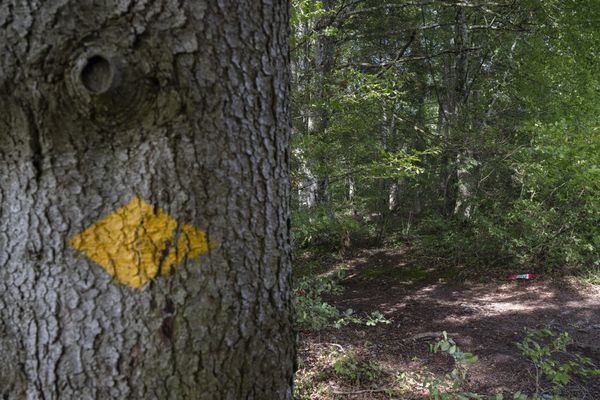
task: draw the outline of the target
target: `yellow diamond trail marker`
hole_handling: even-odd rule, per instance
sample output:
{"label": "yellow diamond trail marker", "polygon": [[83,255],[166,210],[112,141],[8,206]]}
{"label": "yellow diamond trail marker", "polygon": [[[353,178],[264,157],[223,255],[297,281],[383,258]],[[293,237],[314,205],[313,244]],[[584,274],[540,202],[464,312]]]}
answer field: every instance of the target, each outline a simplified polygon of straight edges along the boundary
{"label": "yellow diamond trail marker", "polygon": [[178,222],[162,210],[147,203],[136,196],[131,202],[84,230],[70,241],[72,247],[82,252],[120,282],[134,288],[139,288],[159,275],[168,276],[185,258],[194,259],[215,246],[208,241],[205,232],[197,230],[189,224],[184,224],[177,230]]}

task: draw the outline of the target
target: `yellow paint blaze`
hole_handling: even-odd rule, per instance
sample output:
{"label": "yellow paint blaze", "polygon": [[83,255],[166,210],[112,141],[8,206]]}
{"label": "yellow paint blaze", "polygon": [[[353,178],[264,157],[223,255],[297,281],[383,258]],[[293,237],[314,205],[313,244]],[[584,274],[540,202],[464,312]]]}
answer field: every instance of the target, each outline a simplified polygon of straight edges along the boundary
{"label": "yellow paint blaze", "polygon": [[162,275],[168,275],[171,271],[174,268],[182,262],[185,257],[193,259],[206,252],[213,247],[208,241],[204,232],[196,230],[192,225],[185,224],[177,242],[177,246],[171,248],[168,255],[164,261],[161,271]]}
{"label": "yellow paint blaze", "polygon": [[72,247],[86,254],[89,258],[102,267],[118,281],[135,288],[139,288],[159,274],[166,277],[186,258],[193,259],[206,252],[214,246],[208,241],[205,233],[188,224],[183,225],[181,232],[177,232],[177,221],[162,210],[151,205],[136,197],[128,204],[112,213],[73,238],[70,243]]}

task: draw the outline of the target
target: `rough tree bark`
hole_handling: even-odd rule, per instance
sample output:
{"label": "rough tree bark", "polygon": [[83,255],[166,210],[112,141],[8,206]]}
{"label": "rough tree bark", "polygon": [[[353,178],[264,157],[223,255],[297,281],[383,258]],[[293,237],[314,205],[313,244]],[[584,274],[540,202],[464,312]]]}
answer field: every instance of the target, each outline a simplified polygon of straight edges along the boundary
{"label": "rough tree bark", "polygon": [[[290,399],[294,351],[290,290],[287,84],[288,76],[288,1],[273,1],[63,0],[35,1],[7,0],[0,2],[0,399]],[[111,225],[121,226],[124,233],[101,231]],[[207,248],[193,247],[202,240]]]}

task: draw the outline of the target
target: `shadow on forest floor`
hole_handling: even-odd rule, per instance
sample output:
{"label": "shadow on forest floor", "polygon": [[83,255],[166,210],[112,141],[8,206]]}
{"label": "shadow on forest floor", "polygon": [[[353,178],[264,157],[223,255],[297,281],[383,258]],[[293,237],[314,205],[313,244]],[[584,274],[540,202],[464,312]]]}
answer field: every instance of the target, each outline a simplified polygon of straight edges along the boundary
{"label": "shadow on forest floor", "polygon": [[[534,281],[508,282],[500,276],[482,277],[476,282],[460,279],[454,271],[420,264],[401,251],[385,249],[361,250],[343,262],[349,274],[342,282],[344,293],[325,299],[341,310],[351,308],[358,314],[379,311],[393,322],[372,327],[354,324],[337,329],[327,329],[317,332],[301,331],[299,347],[301,372],[319,371],[312,383],[314,399],[350,398],[357,399],[422,398],[424,392],[408,388],[402,395],[382,391],[387,387],[398,386],[397,374],[425,376],[430,373],[441,377],[452,369],[450,358],[429,352],[428,341],[410,339],[419,334],[446,331],[463,350],[477,355],[480,361],[471,367],[465,390],[487,395],[498,393],[510,394],[519,391],[531,393],[535,387],[531,366],[515,345],[524,338],[524,328],[547,328],[555,332],[568,332],[574,341],[567,350],[589,357],[596,366],[600,365],[600,288],[592,286],[583,287],[570,278],[552,279],[542,277]],[[360,358],[379,365],[379,380],[366,383],[351,382],[340,378],[332,369],[331,348],[352,349]],[[573,398],[600,399],[600,379],[575,382],[570,388]],[[319,268],[320,272],[326,271],[328,266],[324,262]],[[332,392],[345,392],[338,396]]]}

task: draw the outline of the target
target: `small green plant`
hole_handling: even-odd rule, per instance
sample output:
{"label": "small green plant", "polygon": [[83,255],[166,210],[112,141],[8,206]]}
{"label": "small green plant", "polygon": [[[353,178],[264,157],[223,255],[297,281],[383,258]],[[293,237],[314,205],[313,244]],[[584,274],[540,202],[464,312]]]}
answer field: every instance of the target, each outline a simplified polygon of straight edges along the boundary
{"label": "small green plant", "polygon": [[332,324],[337,330],[352,323],[358,324],[362,323],[362,320],[354,314],[354,310],[350,308],[340,313],[339,311],[337,319]]}
{"label": "small green plant", "polygon": [[294,385],[294,399],[299,400],[310,399],[311,394],[314,389],[315,383],[312,376],[309,372],[305,371],[298,371],[295,376]]}
{"label": "small green plant", "polygon": [[348,381],[357,386],[363,384],[372,383],[378,380],[382,376],[383,368],[377,362],[368,360],[361,359],[352,349],[337,349],[332,353],[333,357],[333,361],[332,365],[336,375]]}
{"label": "small green plant", "polygon": [[[430,345],[430,351],[434,353],[440,352],[451,356],[454,362],[452,371],[441,379],[432,377],[423,378],[415,373],[404,372],[396,374],[396,387],[399,392],[404,392],[415,386],[423,387],[428,393],[427,398],[433,400],[466,400],[470,399],[495,400],[558,400],[563,399],[562,392],[575,375],[586,377],[595,377],[600,376],[600,369],[596,369],[589,359],[567,350],[567,346],[574,342],[567,332],[556,334],[546,328],[538,330],[526,330],[527,334],[523,341],[517,344],[522,353],[530,359],[535,367],[536,388],[534,394],[530,396],[519,391],[515,393],[510,397],[505,397],[501,394],[485,395],[460,390],[467,381],[470,365],[478,363],[478,357],[471,353],[463,352],[446,332],[442,333],[441,339]],[[541,383],[543,376],[553,384],[552,390],[544,390]]]}
{"label": "small green plant", "polygon": [[399,394],[403,394],[408,392],[412,392],[413,387],[422,387],[422,381],[421,376],[418,371],[403,371],[401,372],[396,372],[395,377],[395,385],[396,389]]}
{"label": "small green plant", "polygon": [[375,326],[378,324],[390,324],[391,320],[387,319],[382,313],[378,311],[374,311],[366,317],[365,324],[365,325],[370,326]]}
{"label": "small green plant", "polygon": [[573,342],[567,331],[563,332],[558,335],[548,329],[540,329],[534,330],[526,329],[526,335],[522,342],[516,344],[523,355],[530,359],[535,368],[535,398],[539,398],[542,387],[542,377],[545,377],[552,385],[552,391],[555,397],[560,395],[565,386],[569,384],[575,375],[586,376],[600,376],[600,369],[592,369],[593,365],[590,359],[582,356],[577,353],[569,352],[566,347]]}
{"label": "small green plant", "polygon": [[318,379],[310,374],[298,374],[297,372],[294,387],[294,400],[311,400],[317,398],[324,398],[325,394],[329,392],[330,390],[328,386],[325,382],[319,382]]}
{"label": "small green plant", "polygon": [[445,331],[442,334],[442,338],[435,343],[430,345],[430,351],[434,353],[441,352],[448,354],[454,359],[454,367],[450,374],[446,375],[444,380],[430,378],[425,380],[425,387],[429,393],[428,398],[436,400],[455,399],[476,399],[482,397],[474,393],[448,393],[448,391],[460,389],[466,381],[469,368],[469,366],[478,362],[478,357],[472,353],[464,352],[460,349],[452,339],[448,337]]}
{"label": "small green plant", "polygon": [[[467,381],[468,372],[471,365],[475,364],[479,361],[478,357],[472,353],[462,351],[452,339],[448,337],[447,333],[443,332],[440,340],[430,346],[430,350],[434,353],[442,352],[451,356],[454,361],[454,367],[450,374],[446,374],[445,379],[426,378],[423,385],[428,391],[428,398],[434,400],[467,400],[469,399],[506,400],[502,394],[497,394],[489,396],[471,392],[465,392],[460,390]],[[516,400],[527,400],[528,396],[520,392],[516,392],[511,399]]]}

